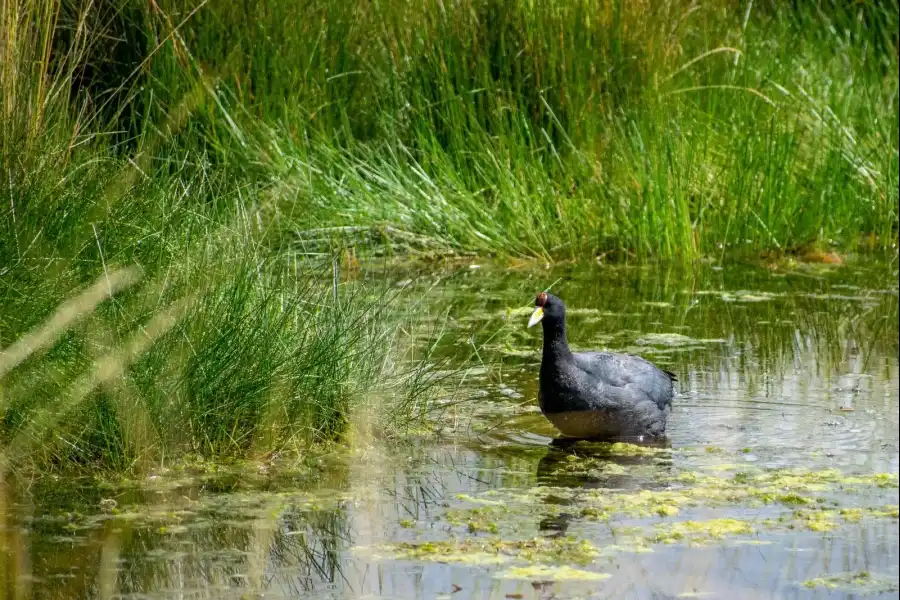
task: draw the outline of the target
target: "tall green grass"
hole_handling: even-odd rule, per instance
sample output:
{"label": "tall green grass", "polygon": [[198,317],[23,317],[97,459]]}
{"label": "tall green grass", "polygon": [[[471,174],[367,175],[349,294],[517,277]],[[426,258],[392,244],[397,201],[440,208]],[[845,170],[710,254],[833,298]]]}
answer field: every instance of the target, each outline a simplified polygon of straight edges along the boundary
{"label": "tall green grass", "polygon": [[[145,175],[200,163],[249,185],[278,244],[312,245],[310,238],[348,236],[355,246],[390,239],[398,250],[475,252],[549,259],[612,253],[622,257],[695,259],[702,256],[793,250],[810,245],[889,248],[898,240],[898,10],[895,3],[664,2],[579,1],[552,5],[521,0],[407,3],[187,0],[82,2],[75,0],[6,0],[4,12],[4,158],[14,184],[70,159],[74,149],[90,143],[142,160]],[[50,152],[44,145],[54,131],[58,141]],[[162,135],[172,142],[164,148],[153,142]]]}
{"label": "tall green grass", "polygon": [[[341,272],[339,263],[306,260],[260,245],[257,222],[238,208],[230,214],[222,208],[183,207],[183,183],[202,194],[204,182],[175,180],[165,187],[141,186],[135,198],[122,199],[101,224],[89,227],[80,241],[76,226],[57,244],[44,243],[54,256],[24,256],[10,262],[5,274],[0,327],[0,439],[5,467],[102,467],[130,471],[158,465],[188,452],[211,458],[257,456],[280,452],[303,456],[316,444],[339,437],[357,407],[378,395],[404,394],[403,371],[391,362],[403,357],[391,349],[404,314],[392,304],[397,294],[378,282],[357,281]],[[53,219],[21,209],[18,229],[35,239],[54,226]],[[401,400],[372,415],[390,429],[411,416]]]}
{"label": "tall green grass", "polygon": [[[304,240],[331,232],[365,245],[374,230],[387,233],[399,246],[551,259],[613,253],[621,257],[695,259],[702,256],[797,250],[811,245],[891,249],[898,239],[898,10],[895,3],[641,2],[580,1],[553,4],[508,0],[447,3],[284,3],[280,2],[208,3],[184,34],[197,62],[218,75],[216,107],[232,107],[230,118],[211,108],[205,127],[218,158],[271,182],[272,200]],[[180,16],[196,4],[175,1],[167,6]]]}
{"label": "tall green grass", "polygon": [[[302,457],[314,445],[340,436],[357,407],[378,395],[397,395],[401,400],[371,415],[389,429],[412,416],[407,400],[422,400],[422,387],[411,399],[392,346],[404,314],[391,304],[396,291],[341,269],[336,248],[311,258],[269,237],[259,204],[261,187],[221,166],[192,127],[211,90],[199,74],[185,77],[185,90],[171,106],[154,105],[135,127],[126,105],[139,105],[136,73],[99,89],[89,73],[103,73],[107,39],[118,39],[106,20],[119,18],[128,5],[12,0],[2,3],[2,164],[4,196],[0,245],[0,469],[100,467],[129,471],[160,464],[189,452],[212,458],[291,452]],[[173,41],[178,33],[148,15],[146,20]],[[110,110],[109,97],[123,103]],[[161,48],[146,59],[166,56]]]}

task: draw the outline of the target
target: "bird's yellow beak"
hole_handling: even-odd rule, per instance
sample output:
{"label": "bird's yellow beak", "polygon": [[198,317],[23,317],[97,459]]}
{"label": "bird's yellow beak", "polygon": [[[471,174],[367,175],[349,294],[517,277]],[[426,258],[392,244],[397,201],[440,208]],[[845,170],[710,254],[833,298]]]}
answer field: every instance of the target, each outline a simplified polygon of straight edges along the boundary
{"label": "bird's yellow beak", "polygon": [[532,314],[529,320],[528,324],[528,328],[532,327],[541,321],[544,315],[544,311],[543,307],[537,307]]}

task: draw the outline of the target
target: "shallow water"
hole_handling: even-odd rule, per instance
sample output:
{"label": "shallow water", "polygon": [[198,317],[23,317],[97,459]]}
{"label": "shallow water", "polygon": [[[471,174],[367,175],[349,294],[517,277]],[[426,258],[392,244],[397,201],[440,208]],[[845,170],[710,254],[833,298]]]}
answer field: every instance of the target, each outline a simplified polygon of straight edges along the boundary
{"label": "shallow water", "polygon": [[[3,586],[13,598],[424,598],[441,599],[568,598],[779,597],[814,598],[897,597],[898,571],[898,296],[896,268],[888,264],[782,270],[745,268],[672,271],[620,267],[509,271],[485,267],[417,278],[412,297],[425,297],[433,319],[423,318],[423,341],[442,325],[449,332],[437,353],[467,374],[443,399],[442,436],[398,446],[357,435],[348,454],[326,458],[317,477],[281,471],[276,465],[262,465],[253,473],[210,472],[201,477],[174,469],[142,481],[117,484],[69,481],[7,484],[2,509]],[[569,306],[569,338],[574,348],[636,352],[679,374],[678,390],[667,442],[660,447],[598,444],[552,445],[555,432],[534,406],[541,332],[524,328],[533,294],[555,282],[553,289]]]}

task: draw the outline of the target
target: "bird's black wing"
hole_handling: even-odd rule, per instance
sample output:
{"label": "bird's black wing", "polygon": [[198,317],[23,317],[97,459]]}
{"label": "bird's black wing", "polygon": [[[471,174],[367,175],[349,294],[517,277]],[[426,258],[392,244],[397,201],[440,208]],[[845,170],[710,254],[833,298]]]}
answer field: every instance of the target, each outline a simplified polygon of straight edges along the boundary
{"label": "bird's black wing", "polygon": [[647,396],[662,410],[671,405],[674,392],[673,383],[676,379],[675,374],[660,369],[645,359],[634,355],[599,352],[574,353],[575,364],[600,384],[621,388],[635,388]]}

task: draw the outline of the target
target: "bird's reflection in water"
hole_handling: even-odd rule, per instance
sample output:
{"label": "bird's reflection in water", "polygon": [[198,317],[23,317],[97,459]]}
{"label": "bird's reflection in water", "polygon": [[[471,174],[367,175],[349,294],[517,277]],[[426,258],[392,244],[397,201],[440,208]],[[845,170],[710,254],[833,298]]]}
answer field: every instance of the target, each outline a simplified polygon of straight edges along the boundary
{"label": "bird's reflection in water", "polygon": [[[578,488],[588,490],[606,489],[613,493],[621,491],[655,490],[667,488],[671,469],[671,456],[665,452],[653,452],[654,449],[665,450],[670,446],[665,438],[646,441],[632,438],[603,441],[581,440],[561,437],[555,439],[549,444],[547,453],[539,462],[537,468],[537,481],[541,487],[549,488],[543,502],[561,507],[558,515],[545,518],[540,523],[540,530],[549,535],[561,535],[565,533],[571,520],[578,516],[578,511],[567,511],[562,507],[571,506],[574,502],[571,495],[561,490],[555,494],[553,488]],[[638,448],[615,446],[615,441],[633,445]]]}

